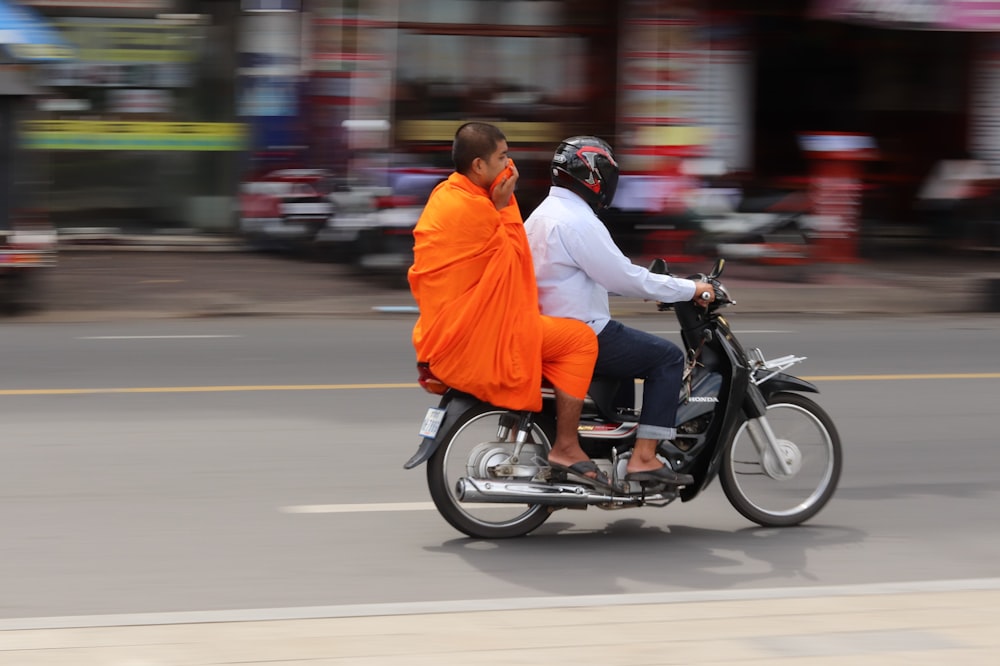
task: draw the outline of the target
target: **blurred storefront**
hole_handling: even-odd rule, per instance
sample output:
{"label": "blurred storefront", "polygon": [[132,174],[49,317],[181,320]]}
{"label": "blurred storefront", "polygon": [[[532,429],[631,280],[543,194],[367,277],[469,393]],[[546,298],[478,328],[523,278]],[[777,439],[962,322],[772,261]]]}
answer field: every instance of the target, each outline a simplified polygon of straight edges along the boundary
{"label": "blurred storefront", "polygon": [[755,12],[757,72],[754,135],[755,154],[754,177],[760,185],[791,186],[804,175],[817,172],[817,165],[803,146],[807,137],[837,135],[853,141],[862,136],[869,145],[864,160],[854,162],[856,233],[882,236],[942,249],[935,242],[948,235],[960,243],[961,224],[945,229],[926,215],[927,202],[921,198],[933,173],[944,163],[978,161],[1000,175],[1000,89],[997,85],[996,45],[1000,22],[1000,2],[952,0],[897,1],[893,0],[810,0],[806,2],[776,2]]}
{"label": "blurred storefront", "polygon": [[0,234],[12,228],[33,221],[40,196],[40,181],[45,177],[36,155],[23,150],[20,144],[18,128],[21,122],[31,115],[31,99],[40,92],[37,82],[39,68],[51,63],[57,63],[73,58],[73,51],[46,18],[30,8],[25,8],[7,0],[0,0],[0,100]]}
{"label": "blurred storefront", "polygon": [[427,164],[450,167],[450,144],[456,128],[464,119],[494,120],[507,134],[520,171],[519,198],[528,212],[547,192],[549,159],[558,140],[578,132],[613,136],[615,128],[618,8],[615,4],[590,0],[487,2],[443,0],[418,3],[397,3],[396,62],[392,139],[397,150]]}
{"label": "blurred storefront", "polygon": [[309,165],[326,169],[343,181],[354,182],[391,167],[393,148],[390,131],[393,118],[394,82],[396,75],[398,10],[395,2],[380,2],[369,0],[306,0],[304,42],[307,54],[303,115],[309,133],[304,158]]}
{"label": "blurred storefront", "polygon": [[803,144],[804,137],[833,134],[870,137],[876,151],[867,156],[856,192],[866,204],[845,208],[892,223],[909,223],[922,182],[941,160],[979,159],[1000,170],[999,2],[860,0],[666,0],[104,0],[24,0],[46,16],[79,54],[74,62],[46,64],[40,82],[48,91],[25,130],[25,143],[50,163],[51,213],[61,224],[99,224],[119,218],[138,224],[232,230],[232,203],[241,180],[280,166],[326,169],[346,181],[399,165],[450,167],[450,144],[456,126],[466,119],[490,119],[505,129],[523,176],[519,194],[526,213],[545,195],[549,157],[558,140],[577,133],[598,134],[614,143],[625,171],[665,179],[666,191],[683,186],[693,163],[746,189],[808,188],[817,168]]}
{"label": "blurred storefront", "polygon": [[230,230],[241,153],[246,145],[243,127],[236,115],[235,74],[236,31],[239,3],[223,0],[23,0],[43,13],[76,52],[73,60],[45,66],[37,80],[42,89],[31,118],[22,123],[23,145],[44,159],[48,176],[47,212],[58,226],[115,226],[132,228],[180,226]]}
{"label": "blurred storefront", "polygon": [[598,134],[615,142],[627,170],[660,171],[678,157],[716,157],[733,168],[748,169],[750,159],[750,103],[746,23],[738,14],[706,11],[698,1],[608,3],[598,0],[428,0],[420,3],[391,0],[306,0],[309,50],[307,96],[310,159],[316,164],[349,175],[360,166],[417,164],[450,167],[450,145],[456,127],[466,119],[494,120],[507,134],[522,175],[518,193],[526,212],[541,200],[548,188],[548,162],[558,140],[574,134]]}

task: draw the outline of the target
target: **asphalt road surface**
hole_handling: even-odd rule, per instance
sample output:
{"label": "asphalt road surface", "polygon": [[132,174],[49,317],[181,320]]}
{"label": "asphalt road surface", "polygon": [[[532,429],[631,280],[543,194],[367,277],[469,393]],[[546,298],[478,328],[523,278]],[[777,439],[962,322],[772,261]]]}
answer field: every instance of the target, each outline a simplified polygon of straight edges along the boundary
{"label": "asphalt road surface", "polygon": [[[238,318],[59,324],[25,323],[5,327],[0,345],[0,418],[4,425],[0,472],[0,590],[0,618],[324,607],[365,604],[475,600],[894,583],[1000,577],[1000,483],[996,420],[1000,367],[996,354],[997,316],[891,318],[747,317],[730,317],[744,344],[762,347],[768,357],[796,353],[810,358],[794,370],[820,387],[818,399],[839,426],[846,457],[841,485],[831,504],[807,525],[791,529],[756,528],[728,506],[717,484],[691,503],[619,512],[561,511],[527,538],[494,542],[468,540],[448,526],[431,508],[422,470],[401,469],[417,445],[417,427],[432,398],[416,388],[409,334],[413,316],[394,315],[377,318]],[[631,323],[673,337],[674,320],[643,317]]]}

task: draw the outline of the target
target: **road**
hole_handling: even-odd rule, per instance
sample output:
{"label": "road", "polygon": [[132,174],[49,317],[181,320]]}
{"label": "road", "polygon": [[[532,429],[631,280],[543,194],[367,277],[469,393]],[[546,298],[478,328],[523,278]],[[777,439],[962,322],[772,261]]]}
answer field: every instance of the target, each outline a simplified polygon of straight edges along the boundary
{"label": "road", "polygon": [[[560,511],[528,538],[497,542],[469,541],[450,528],[430,507],[422,472],[401,469],[417,444],[416,428],[431,398],[415,387],[409,333],[413,316],[390,315],[379,318],[240,318],[61,324],[25,323],[5,328],[1,350],[0,415],[4,424],[3,463],[0,467],[0,520],[5,534],[0,561],[0,619],[214,611],[325,609],[329,615],[372,604],[424,604],[611,595],[728,591],[1000,578],[1000,522],[995,509],[1000,491],[995,415],[1000,363],[995,359],[997,316],[890,318],[734,317],[733,322],[744,343],[776,356],[794,353],[810,357],[796,370],[821,388],[819,400],[839,425],[847,458],[840,488],[832,503],[807,526],[783,530],[755,528],[729,507],[717,485],[691,503],[621,512]],[[674,320],[640,316],[629,323],[673,337]]]}

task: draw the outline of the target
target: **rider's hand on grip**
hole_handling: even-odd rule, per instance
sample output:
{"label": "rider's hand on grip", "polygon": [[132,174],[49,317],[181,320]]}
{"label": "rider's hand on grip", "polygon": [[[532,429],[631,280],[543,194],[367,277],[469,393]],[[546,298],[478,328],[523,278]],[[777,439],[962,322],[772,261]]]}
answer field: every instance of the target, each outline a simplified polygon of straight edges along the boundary
{"label": "rider's hand on grip", "polygon": [[695,303],[703,307],[706,307],[715,300],[715,289],[710,283],[704,282],[695,282]]}

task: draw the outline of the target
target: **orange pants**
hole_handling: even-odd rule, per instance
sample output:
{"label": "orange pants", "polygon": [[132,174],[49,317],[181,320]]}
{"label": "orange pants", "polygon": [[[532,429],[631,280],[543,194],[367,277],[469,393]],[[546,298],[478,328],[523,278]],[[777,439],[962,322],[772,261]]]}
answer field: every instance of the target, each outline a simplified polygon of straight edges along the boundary
{"label": "orange pants", "polygon": [[585,398],[591,381],[598,351],[597,338],[589,326],[577,320],[551,317],[542,315],[543,338],[542,343],[542,373],[545,378],[558,388],[579,399]]}

